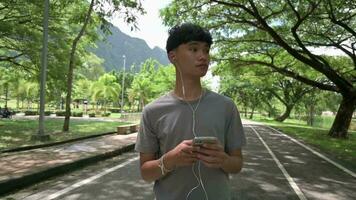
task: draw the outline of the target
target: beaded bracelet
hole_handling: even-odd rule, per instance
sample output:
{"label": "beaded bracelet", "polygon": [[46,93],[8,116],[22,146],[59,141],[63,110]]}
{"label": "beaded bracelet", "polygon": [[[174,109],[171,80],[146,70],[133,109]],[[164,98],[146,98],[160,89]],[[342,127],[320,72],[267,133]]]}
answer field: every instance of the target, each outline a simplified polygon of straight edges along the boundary
{"label": "beaded bracelet", "polygon": [[172,169],[170,170],[165,167],[164,162],[164,158],[165,154],[164,154],[160,157],[159,161],[159,165],[157,166],[159,166],[161,170],[161,174],[164,175],[168,172],[170,172],[174,170]]}

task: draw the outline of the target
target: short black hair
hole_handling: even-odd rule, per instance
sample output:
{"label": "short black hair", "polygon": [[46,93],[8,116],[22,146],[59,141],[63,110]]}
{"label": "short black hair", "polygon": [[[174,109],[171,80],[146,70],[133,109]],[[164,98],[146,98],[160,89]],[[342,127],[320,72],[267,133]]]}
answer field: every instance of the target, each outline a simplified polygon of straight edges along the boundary
{"label": "short black hair", "polygon": [[211,34],[200,26],[195,24],[189,23],[182,23],[184,24],[176,25],[169,30],[169,37],[168,37],[166,45],[166,49],[167,53],[176,48],[180,45],[186,43],[193,41],[205,42],[208,43],[209,47],[210,47],[212,43],[213,43]]}

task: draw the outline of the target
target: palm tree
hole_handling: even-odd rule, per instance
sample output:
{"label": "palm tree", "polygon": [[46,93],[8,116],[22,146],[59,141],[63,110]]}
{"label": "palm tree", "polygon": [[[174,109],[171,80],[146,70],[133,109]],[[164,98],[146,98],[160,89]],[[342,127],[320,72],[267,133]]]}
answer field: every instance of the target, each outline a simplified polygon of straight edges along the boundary
{"label": "palm tree", "polygon": [[104,75],[100,77],[98,81],[94,82],[91,87],[91,92],[92,100],[95,102],[102,102],[104,107],[104,113],[106,113],[107,109],[107,104],[110,102],[114,102],[114,101],[119,99],[119,95],[121,91],[121,86],[116,82],[116,78],[114,75],[110,74],[104,74]]}

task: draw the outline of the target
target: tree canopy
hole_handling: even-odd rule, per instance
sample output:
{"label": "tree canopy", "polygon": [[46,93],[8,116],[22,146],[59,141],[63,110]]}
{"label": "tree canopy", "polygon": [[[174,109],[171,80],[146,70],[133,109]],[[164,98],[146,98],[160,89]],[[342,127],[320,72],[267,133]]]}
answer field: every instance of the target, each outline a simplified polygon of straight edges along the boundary
{"label": "tree canopy", "polygon": [[[335,92],[342,95],[342,100],[333,125],[328,134],[335,137],[346,137],[351,118],[356,105],[355,71],[356,65],[356,2],[351,0],[320,0],[316,1],[300,0],[295,1],[287,0],[280,1],[256,0],[227,1],[213,0],[184,0],[172,2],[160,12],[166,24],[171,26],[177,23],[192,21],[210,29],[215,37],[216,60],[228,60],[239,66],[265,66],[277,72],[319,89]],[[333,48],[343,52],[344,56],[338,57],[316,53],[318,48]],[[289,62],[284,61],[289,58]]]}

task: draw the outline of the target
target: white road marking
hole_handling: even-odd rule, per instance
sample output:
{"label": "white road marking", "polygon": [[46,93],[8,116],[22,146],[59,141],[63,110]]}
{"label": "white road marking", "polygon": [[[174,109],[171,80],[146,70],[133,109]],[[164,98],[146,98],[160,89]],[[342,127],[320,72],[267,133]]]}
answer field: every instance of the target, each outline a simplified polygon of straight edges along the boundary
{"label": "white road marking", "polygon": [[295,139],[275,129],[271,127],[267,126],[269,128],[290,139],[291,140],[296,143],[308,150],[319,157],[332,164],[346,173],[356,178],[356,173],[355,173],[350,170],[349,170],[341,165],[335,162],[318,152],[307,146]]}
{"label": "white road marking", "polygon": [[97,179],[105,175],[121,168],[137,160],[138,160],[138,156],[135,157],[130,159],[121,164],[108,169],[96,175],[80,181],[72,185],[54,193],[42,199],[47,200],[51,200],[63,195],[71,191],[84,185],[88,184]]}
{"label": "white road marking", "polygon": [[268,151],[271,156],[276,163],[277,165],[280,169],[287,180],[289,184],[294,191],[296,193],[300,200],[307,200],[307,199],[304,194],[298,186],[293,179],[288,173],[287,171],[269,147],[265,142],[257,131],[251,126],[249,126],[255,133],[259,139],[263,144]]}

